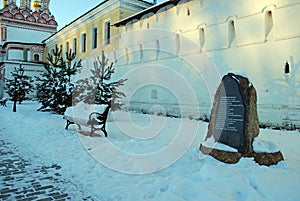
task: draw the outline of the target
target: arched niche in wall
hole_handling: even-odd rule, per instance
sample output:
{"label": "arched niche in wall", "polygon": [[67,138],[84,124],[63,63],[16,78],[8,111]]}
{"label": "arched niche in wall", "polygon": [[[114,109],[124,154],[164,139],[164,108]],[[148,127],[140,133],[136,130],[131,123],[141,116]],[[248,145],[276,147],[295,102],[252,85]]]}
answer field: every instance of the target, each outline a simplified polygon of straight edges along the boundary
{"label": "arched niche in wall", "polygon": [[150,25],[149,18],[155,14],[153,12],[149,12],[151,13],[148,13],[142,16],[139,21],[140,23],[140,29],[141,27],[142,29],[144,24],[146,28],[150,28]]}
{"label": "arched niche in wall", "polygon": [[181,48],[181,44],[180,37],[182,31],[181,30],[177,30],[179,31],[176,31],[174,35],[176,36],[174,36],[175,38],[175,53],[178,54],[179,54]]}
{"label": "arched niche in wall", "polygon": [[125,47],[125,55],[126,63],[128,64],[130,59],[129,52],[129,48],[127,47]]}
{"label": "arched niche in wall", "polygon": [[33,56],[34,61],[36,62],[40,61],[40,55],[35,53]]}
{"label": "arched niche in wall", "polygon": [[[183,14],[187,14],[189,10],[190,13],[189,7],[185,5],[187,4],[184,4],[188,2],[191,0],[182,0],[178,2],[176,6],[176,13],[178,17],[182,11],[183,12],[185,13]],[[185,11],[187,12],[184,12]]]}
{"label": "arched niche in wall", "polygon": [[138,42],[138,49],[140,58],[140,62],[144,61],[143,60],[144,52],[143,48],[143,44],[140,40],[140,42]]}
{"label": "arched niche in wall", "polygon": [[232,47],[235,43],[236,39],[236,16],[232,17],[227,18],[228,30],[228,47]]}
{"label": "arched niche in wall", "polygon": [[272,32],[274,24],[273,17],[273,12],[277,6],[274,4],[270,5],[269,5],[263,8],[262,12],[264,15],[264,22],[265,28],[264,26],[265,32],[265,41],[269,40],[269,38]]}
{"label": "arched niche in wall", "polygon": [[157,90],[152,90],[151,93],[151,99],[155,99],[154,100],[158,99],[158,94]]}
{"label": "arched niche in wall", "polygon": [[198,36],[200,51],[201,52],[204,47],[205,43],[205,34],[206,24],[202,24],[197,27],[198,31]]}
{"label": "arched niche in wall", "polygon": [[138,22],[138,19],[134,19],[126,23],[125,28],[126,26],[126,32],[132,30],[133,26],[134,23]]}
{"label": "arched niche in wall", "polygon": [[159,58],[160,50],[160,42],[159,38],[156,38],[155,42],[156,54],[156,60],[160,59]]}
{"label": "arched niche in wall", "polygon": [[157,12],[155,15],[155,18],[156,22],[160,22],[159,21],[161,14]]}

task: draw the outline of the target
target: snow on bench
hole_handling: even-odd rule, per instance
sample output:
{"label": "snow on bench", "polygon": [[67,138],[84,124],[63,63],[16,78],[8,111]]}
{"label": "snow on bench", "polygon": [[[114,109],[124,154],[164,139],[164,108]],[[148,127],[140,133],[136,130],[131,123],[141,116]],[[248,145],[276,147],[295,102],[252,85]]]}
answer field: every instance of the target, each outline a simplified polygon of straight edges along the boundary
{"label": "snow on bench", "polygon": [[66,128],[67,130],[70,124],[75,124],[79,127],[80,131],[82,126],[90,127],[91,129],[90,135],[91,135],[97,130],[101,130],[105,135],[105,137],[107,137],[107,133],[105,129],[106,119],[107,121],[108,114],[110,107],[109,105],[89,105],[81,102],[76,105],[77,106],[69,107],[67,108],[64,114],[64,118],[67,122]]}

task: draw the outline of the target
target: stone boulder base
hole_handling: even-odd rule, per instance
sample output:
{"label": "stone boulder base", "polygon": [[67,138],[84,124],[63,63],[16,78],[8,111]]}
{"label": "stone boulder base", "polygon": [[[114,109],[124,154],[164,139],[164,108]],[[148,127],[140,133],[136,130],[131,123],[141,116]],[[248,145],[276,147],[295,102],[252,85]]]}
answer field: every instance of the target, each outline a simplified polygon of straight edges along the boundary
{"label": "stone boulder base", "polygon": [[243,153],[226,151],[210,148],[205,146],[201,144],[200,146],[200,150],[203,154],[210,155],[216,159],[222,162],[229,164],[233,164],[239,162],[239,160],[243,157],[254,158],[254,161],[258,163],[259,165],[263,165],[268,166],[275,165],[279,162],[283,160],[284,160],[282,153],[280,151],[272,153],[257,153],[253,152],[249,153]]}

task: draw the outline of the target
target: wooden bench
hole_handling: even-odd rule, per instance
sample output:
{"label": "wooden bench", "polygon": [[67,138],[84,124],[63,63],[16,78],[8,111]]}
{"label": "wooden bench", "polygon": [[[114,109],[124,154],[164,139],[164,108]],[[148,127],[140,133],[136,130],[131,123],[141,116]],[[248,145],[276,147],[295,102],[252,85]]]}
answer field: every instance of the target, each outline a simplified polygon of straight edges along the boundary
{"label": "wooden bench", "polygon": [[[93,135],[95,131],[100,130],[104,133],[105,137],[107,137],[106,127],[106,123],[110,107],[110,105],[98,105],[98,107],[94,106],[95,111],[90,113],[92,105],[88,107],[90,108],[86,108],[86,106],[82,106],[84,107],[79,109],[75,112],[74,110],[77,110],[73,107],[68,107],[64,115],[64,118],[67,122],[65,129],[68,129],[69,125],[74,124],[78,126],[79,130],[81,130],[81,126],[91,127],[90,128],[90,135]],[[74,114],[77,113],[78,115]]]}

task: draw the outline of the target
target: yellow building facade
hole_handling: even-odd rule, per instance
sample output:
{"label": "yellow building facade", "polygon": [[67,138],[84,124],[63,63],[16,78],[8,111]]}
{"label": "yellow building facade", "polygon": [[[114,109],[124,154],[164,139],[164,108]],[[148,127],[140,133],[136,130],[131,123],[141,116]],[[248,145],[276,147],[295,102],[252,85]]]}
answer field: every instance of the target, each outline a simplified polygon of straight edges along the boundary
{"label": "yellow building facade", "polygon": [[97,52],[101,53],[102,49],[106,52],[111,52],[111,50],[118,48],[119,28],[112,26],[114,23],[126,18],[153,5],[152,3],[140,0],[106,0],[101,3],[73,21],[54,34],[43,41],[46,45],[45,56],[44,61],[46,61],[47,54],[57,45],[62,51],[63,55],[70,50],[76,54],[76,60],[84,60],[89,54]]}

